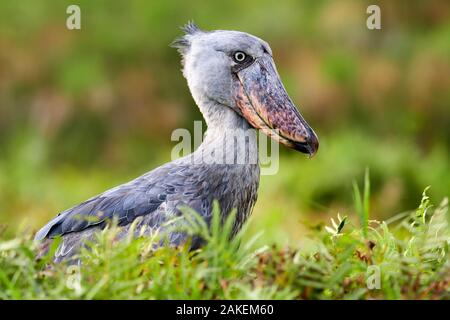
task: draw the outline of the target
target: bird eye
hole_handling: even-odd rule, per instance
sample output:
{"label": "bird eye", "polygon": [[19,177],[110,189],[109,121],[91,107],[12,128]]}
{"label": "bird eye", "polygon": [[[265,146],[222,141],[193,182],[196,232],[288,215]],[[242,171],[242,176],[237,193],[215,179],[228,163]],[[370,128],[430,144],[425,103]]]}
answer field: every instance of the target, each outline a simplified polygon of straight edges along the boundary
{"label": "bird eye", "polygon": [[239,63],[244,61],[246,58],[247,57],[245,53],[240,51],[238,51],[234,53],[234,60]]}

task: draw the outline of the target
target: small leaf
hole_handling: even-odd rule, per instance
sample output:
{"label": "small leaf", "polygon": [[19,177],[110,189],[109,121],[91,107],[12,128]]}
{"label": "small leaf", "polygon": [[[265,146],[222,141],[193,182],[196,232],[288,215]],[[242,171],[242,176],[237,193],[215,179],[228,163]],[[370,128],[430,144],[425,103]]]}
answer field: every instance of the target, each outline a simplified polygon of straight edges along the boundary
{"label": "small leaf", "polygon": [[342,220],[337,228],[337,233],[341,233],[340,232],[343,228],[345,225],[347,218],[347,216],[345,216]]}
{"label": "small leaf", "polygon": [[335,230],[327,226],[325,226],[325,230],[330,233],[333,234],[335,234]]}

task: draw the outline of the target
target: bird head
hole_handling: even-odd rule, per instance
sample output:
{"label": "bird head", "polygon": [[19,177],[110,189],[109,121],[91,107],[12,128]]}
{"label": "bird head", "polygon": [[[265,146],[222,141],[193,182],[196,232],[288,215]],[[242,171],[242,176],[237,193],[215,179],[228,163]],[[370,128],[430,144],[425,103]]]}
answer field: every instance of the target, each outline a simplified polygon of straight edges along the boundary
{"label": "bird head", "polygon": [[252,127],[260,130],[273,139],[291,148],[312,156],[317,152],[319,144],[317,136],[313,130],[304,119],[288,95],[281,81],[274,62],[271,49],[265,41],[247,33],[235,31],[216,30],[207,32],[199,29],[194,23],[188,23],[183,29],[185,34],[173,42],[172,46],[177,48],[182,55],[183,65],[183,72],[195,101],[199,106],[213,103],[222,107],[230,108],[247,120]]}

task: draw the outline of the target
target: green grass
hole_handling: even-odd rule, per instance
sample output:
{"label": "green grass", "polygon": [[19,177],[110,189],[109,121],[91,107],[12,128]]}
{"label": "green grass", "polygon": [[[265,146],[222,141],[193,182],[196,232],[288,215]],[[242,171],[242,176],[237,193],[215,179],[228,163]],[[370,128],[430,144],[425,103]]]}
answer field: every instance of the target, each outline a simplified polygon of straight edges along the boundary
{"label": "green grass", "polygon": [[[328,226],[322,224],[311,228],[312,247],[297,249],[273,245],[255,248],[256,236],[244,242],[242,236],[246,232],[245,228],[230,240],[230,236],[234,215],[230,214],[227,220],[221,224],[217,205],[214,212],[212,224],[210,229],[195,212],[187,210],[184,214],[188,222],[183,229],[191,235],[199,235],[208,241],[203,248],[191,253],[185,247],[175,248],[164,246],[156,250],[152,249],[155,243],[161,240],[162,234],[156,234],[152,237],[127,238],[119,242],[115,240],[118,229],[113,224],[98,234],[94,245],[80,254],[81,267],[63,264],[55,265],[51,263],[51,254],[56,249],[57,241],[48,255],[39,261],[35,261],[35,244],[30,233],[11,239],[0,239],[0,299],[446,299],[450,298],[449,227],[448,200],[444,199],[438,206],[433,207],[425,189],[419,207],[414,211],[395,216],[388,221],[381,222],[368,219],[368,212],[364,211],[361,227],[353,225],[344,217]],[[355,198],[356,207],[360,207],[362,199]],[[369,193],[367,173],[365,193]]]}
{"label": "green grass", "polygon": [[370,186],[369,169],[367,168],[365,172],[364,181],[364,192],[362,198],[358,185],[355,180],[353,184],[354,197],[355,209],[359,216],[361,225],[363,232],[364,236],[367,236],[367,232],[369,219],[369,212],[370,208],[369,206]]}

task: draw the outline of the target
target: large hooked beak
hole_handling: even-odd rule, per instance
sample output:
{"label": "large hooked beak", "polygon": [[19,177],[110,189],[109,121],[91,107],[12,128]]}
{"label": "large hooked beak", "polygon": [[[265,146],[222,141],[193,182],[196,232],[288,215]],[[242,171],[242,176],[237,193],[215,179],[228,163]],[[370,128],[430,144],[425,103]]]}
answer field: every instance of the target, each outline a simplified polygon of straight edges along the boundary
{"label": "large hooked beak", "polygon": [[296,108],[286,91],[275,68],[272,58],[267,54],[262,57],[258,58],[248,67],[237,72],[236,74],[237,78],[235,90],[236,103],[242,114],[253,127],[260,130],[273,139],[289,147],[312,156],[317,152],[319,145],[318,139],[312,128],[306,122]]}

